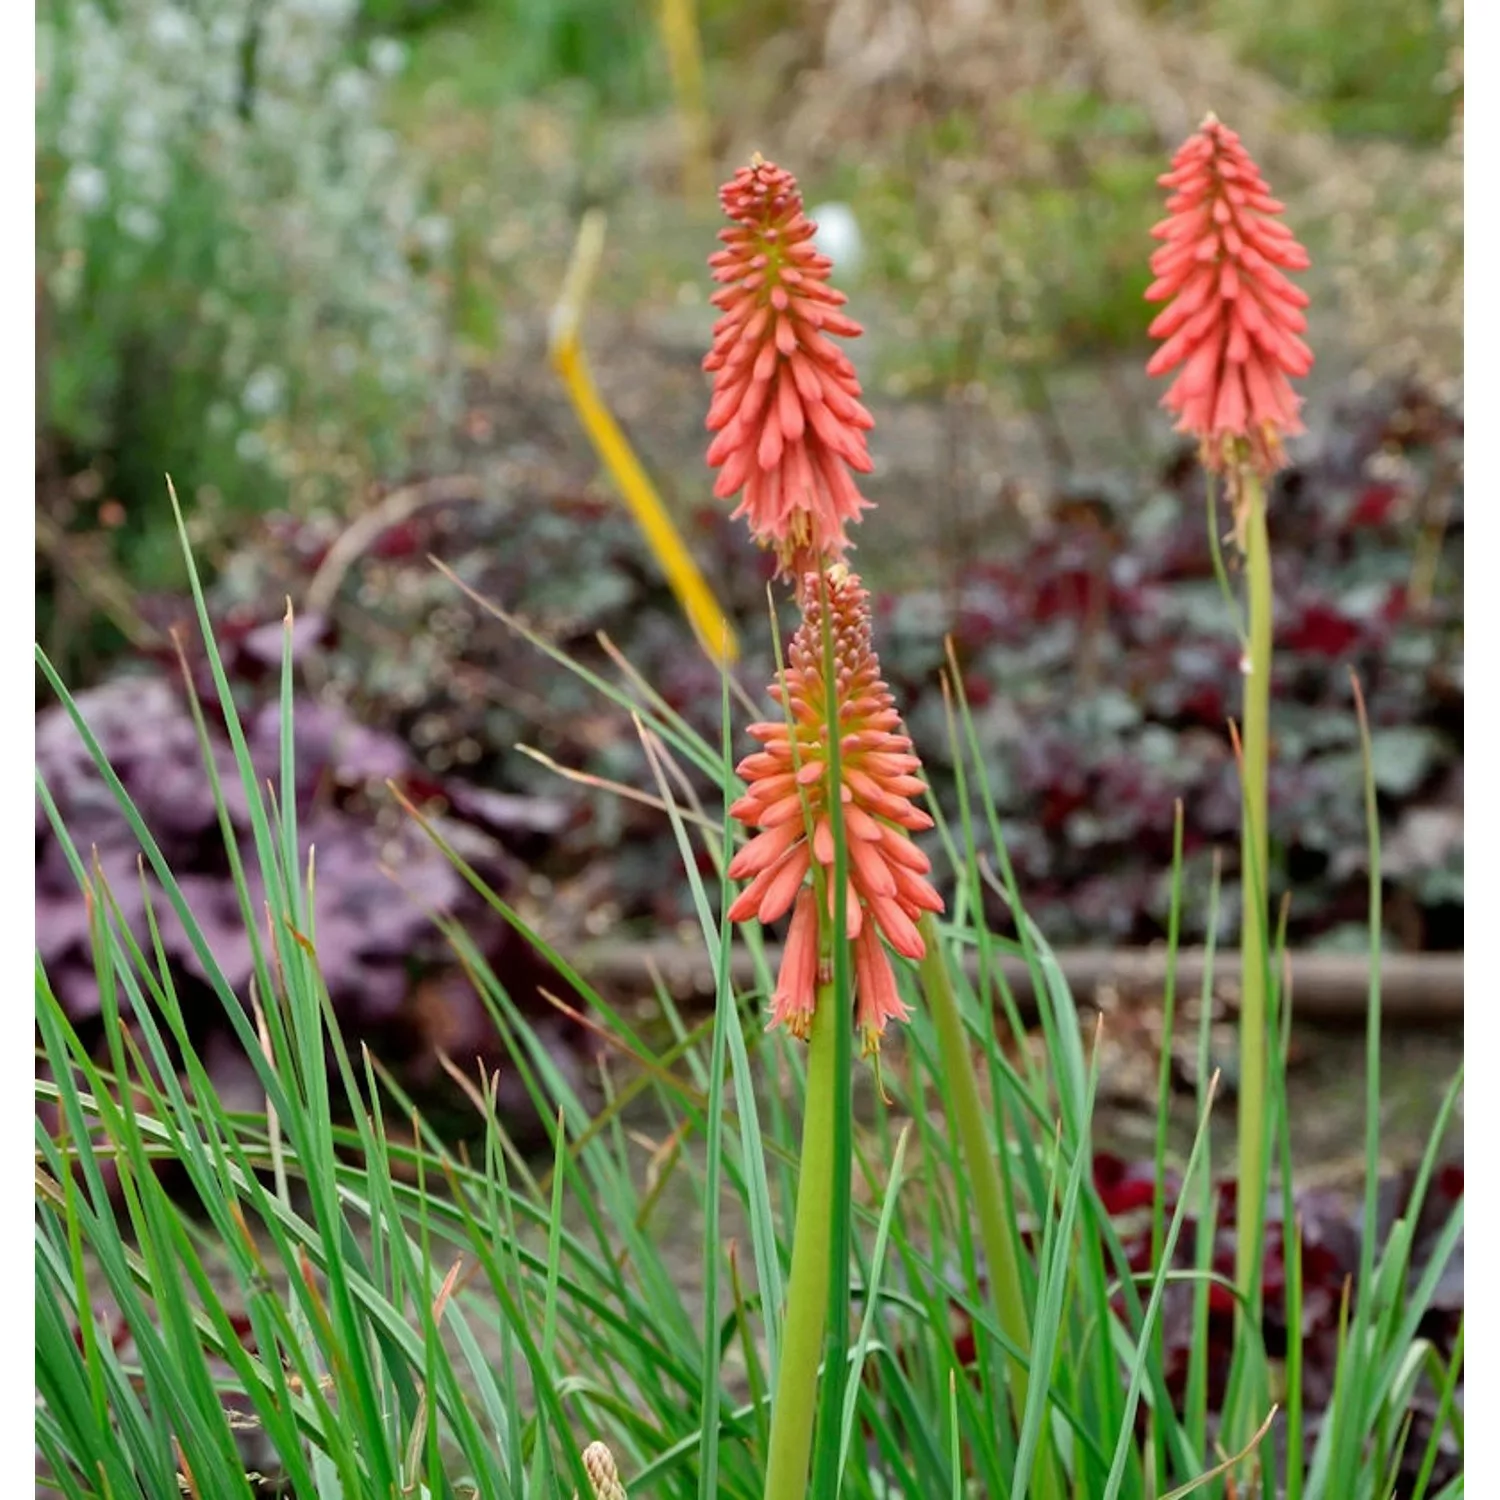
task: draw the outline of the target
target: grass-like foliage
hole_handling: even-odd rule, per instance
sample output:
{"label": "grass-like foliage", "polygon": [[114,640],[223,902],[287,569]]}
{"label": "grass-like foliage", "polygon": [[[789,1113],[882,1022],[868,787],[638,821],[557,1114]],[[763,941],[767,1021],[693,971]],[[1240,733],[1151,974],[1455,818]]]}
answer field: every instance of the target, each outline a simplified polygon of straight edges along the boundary
{"label": "grass-like foliage", "polygon": [[[557,1067],[467,933],[436,912],[552,1134],[545,1159],[519,1152],[494,1112],[493,1079],[466,1079],[477,1127],[462,1146],[428,1127],[381,1059],[336,1029],[318,968],[317,859],[298,834],[289,633],[279,785],[257,783],[194,573],[193,586],[254,830],[246,848],[231,847],[257,976],[247,995],[227,985],[176,882],[46,656],[39,663],[140,840],[149,931],[124,926],[112,891],[38,789],[54,837],[68,850],[93,935],[105,1045],[87,1046],[37,969],[36,1280],[39,1487],[65,1496],[558,1497],[619,1494],[583,1450],[605,1442],[631,1497],[761,1496],[779,1373],[803,1335],[784,1323],[807,1082],[804,1046],[761,1025],[772,978],[756,927],[745,936],[759,980],[746,992],[732,984],[724,870],[732,826],[683,773],[691,767],[734,796],[729,682],[721,743],[707,743],[636,679],[591,681],[637,727],[682,859],[718,984],[714,1015],[694,1025],[661,993],[662,1035],[644,1036],[493,892],[480,893],[587,1001],[605,1105],[593,1111]],[[1417,1475],[1401,1493],[1429,1497],[1440,1452],[1463,1440],[1455,1398],[1463,1340],[1444,1363],[1422,1335],[1424,1315],[1462,1229],[1460,1203],[1416,1276],[1412,1234],[1458,1085],[1443,1100],[1409,1210],[1378,1245],[1370,1233],[1346,1301],[1334,1391],[1320,1423],[1304,1422],[1299,1222],[1292,1206],[1284,1068],[1285,1008],[1272,975],[1266,1140],[1285,1206],[1287,1347],[1272,1359],[1259,1326],[1240,1318],[1228,1390],[1210,1402],[1208,1359],[1214,1189],[1207,1172],[1216,1085],[1203,1068],[1195,1136],[1168,1211],[1166,1132],[1158,1153],[1150,1268],[1135,1271],[1092,1173],[1098,1025],[1083,1021],[1042,934],[1024,918],[966,704],[955,695],[950,719],[962,817],[938,830],[958,891],[921,972],[901,974],[914,1019],[884,1057],[883,1091],[851,1130],[816,1091],[834,1129],[827,1234],[834,1274],[808,1492],[871,1500],[895,1497],[1272,1495],[1387,1500],[1399,1471]],[[235,1110],[217,1095],[160,949],[166,922],[181,922],[265,1095],[263,1109]],[[997,957],[1016,951],[1029,967],[1046,1052],[1017,1048],[1022,1022]],[[1194,1321],[1185,1383],[1169,1374],[1160,1330],[1165,1302],[1186,1288]],[[1379,988],[1371,978],[1367,1222],[1372,1223],[1379,1150]],[[973,917],[990,883],[1006,890],[1022,940],[997,938]],[[835,964],[828,1018],[850,1015],[848,964]],[[1380,877],[1371,791],[1371,931],[1378,946]],[[1422,1385],[1436,1414],[1414,1438],[1409,1412]],[[252,910],[244,868],[258,866],[267,900]],[[1176,881],[1173,904],[1215,900]]]}

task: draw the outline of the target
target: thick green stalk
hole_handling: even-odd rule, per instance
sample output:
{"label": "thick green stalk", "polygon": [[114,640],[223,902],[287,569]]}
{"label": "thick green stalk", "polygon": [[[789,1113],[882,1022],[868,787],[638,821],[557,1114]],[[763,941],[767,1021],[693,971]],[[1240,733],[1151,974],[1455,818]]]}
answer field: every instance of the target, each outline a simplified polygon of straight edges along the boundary
{"label": "thick green stalk", "polygon": [[1259,1273],[1266,1198],[1267,983],[1270,965],[1267,917],[1267,796],[1272,635],[1272,581],[1264,492],[1258,477],[1247,471],[1243,478],[1249,628],[1243,718],[1242,891],[1240,1061],[1238,1104],[1238,1158],[1236,1278],[1258,1324],[1261,1302]]}
{"label": "thick green stalk", "polygon": [[817,1374],[822,1352],[827,1311],[833,1173],[838,1027],[849,1025],[833,983],[819,987],[809,1042],[803,1133],[795,1225],[779,1368],[772,1411],[764,1500],[805,1500],[817,1393]]}
{"label": "thick green stalk", "polygon": [[[1032,1342],[1013,1236],[991,1142],[988,1137],[974,1067],[959,1008],[947,971],[933,914],[924,912],[918,927],[926,950],[919,967],[922,988],[936,1028],[947,1097],[965,1159],[1000,1328],[1028,1360]],[[1035,1491],[1045,1500],[1060,1500],[1062,1490],[1056,1470],[1048,1421],[1043,1423],[1034,1473]],[[1016,1360],[1007,1383],[1018,1432],[1024,1419],[1030,1380],[1029,1365]]]}

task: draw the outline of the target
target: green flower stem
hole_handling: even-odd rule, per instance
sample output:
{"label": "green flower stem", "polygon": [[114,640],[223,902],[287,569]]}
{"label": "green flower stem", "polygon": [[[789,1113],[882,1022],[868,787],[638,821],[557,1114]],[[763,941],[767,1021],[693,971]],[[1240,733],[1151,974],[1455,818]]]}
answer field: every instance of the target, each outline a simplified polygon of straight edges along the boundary
{"label": "green flower stem", "polygon": [[[919,967],[922,989],[936,1028],[948,1106],[952,1111],[966,1165],[1000,1327],[1014,1346],[1029,1360],[1031,1346],[1029,1320],[1023,1295],[1014,1239],[991,1142],[987,1134],[977,1081],[960,1011],[947,973],[936,923],[931,913],[924,912],[918,926],[926,951]],[[1035,1491],[1044,1500],[1060,1500],[1063,1492],[1055,1466],[1049,1421],[1042,1426],[1034,1473]],[[1029,1365],[1017,1360],[1007,1383],[1018,1432],[1023,1421],[1030,1381]]]}
{"label": "green flower stem", "polygon": [[1241,958],[1240,1071],[1238,1098],[1238,1153],[1236,1278],[1257,1323],[1261,1307],[1260,1268],[1266,1192],[1267,984],[1269,968],[1269,936],[1267,922],[1267,795],[1272,634],[1272,580],[1264,491],[1258,477],[1247,470],[1243,477],[1249,628],[1243,717],[1242,910]]}
{"label": "green flower stem", "polygon": [[785,1323],[771,1420],[764,1500],[805,1500],[817,1394],[817,1380],[826,1324],[831,1246],[831,1200],[833,1189],[838,1027],[849,1023],[837,1000],[835,984],[819,986],[809,1042],[802,1148]]}

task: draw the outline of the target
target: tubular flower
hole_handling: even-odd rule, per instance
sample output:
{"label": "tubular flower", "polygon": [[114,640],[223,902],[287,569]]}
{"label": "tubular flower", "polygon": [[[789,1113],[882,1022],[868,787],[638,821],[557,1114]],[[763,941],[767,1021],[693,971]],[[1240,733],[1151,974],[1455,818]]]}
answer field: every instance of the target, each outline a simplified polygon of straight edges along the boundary
{"label": "tubular flower", "polygon": [[1183,366],[1161,403],[1178,414],[1177,430],[1198,436],[1205,468],[1232,476],[1246,458],[1264,476],[1283,465],[1282,438],[1303,431],[1289,378],[1306,375],[1314,357],[1299,335],[1305,331],[1307,296],[1282,273],[1307,269],[1308,253],[1277,218],[1285,205],[1276,200],[1236,134],[1211,114],[1175,155],[1171,171],[1158,178],[1170,190],[1166,217],[1151,230],[1162,242],[1149,263],[1156,279],[1145,294],[1148,301],[1168,303],[1151,324],[1150,335],[1165,340],[1147,367],[1153,377]]}
{"label": "tubular flower", "polygon": [[721,188],[721,205],[733,224],[718,234],[725,247],[709,258],[715,280],[722,284],[711,300],[722,311],[703,367],[714,374],[714,391],[706,425],[715,435],[707,454],[709,466],[721,469],[714,493],[725,500],[744,490],[736,515],[744,515],[757,542],[775,549],[782,572],[795,573],[840,559],[849,546],[845,525],[868,507],[849,471],[868,473],[872,467],[864,435],[874,421],[860,401],[861,388],[850,360],[829,336],[856,337],[862,327],[838,310],[847,299],[827,283],[833,263],[813,246],[816,225],[805,216],[795,177],[758,157]]}
{"label": "tubular flower", "polygon": [[[931,865],[909,836],[932,825],[930,817],[911,800],[926,789],[914,773],[920,769],[873,650],[867,593],[856,576],[840,563],[821,574],[806,574],[801,585],[803,620],[792,640],[784,680],[769,691],[785,710],[784,718],[748,727],[762,747],[738,766],[748,791],[729,811],[758,833],[734,856],[728,875],[750,881],[729,910],[730,920],[771,922],[794,910],[772,1008],[772,1025],[783,1023],[797,1036],[806,1038],[811,1022],[833,914],[835,849],[827,739],[832,706],[838,727],[843,825],[846,843],[845,926],[853,947],[857,1016],[867,1052],[874,1051],[888,1021],[908,1017],[881,936],[899,953],[918,960],[926,951],[916,925],[922,911],[942,911],[943,903],[926,878]],[[824,672],[823,620],[825,600],[834,653],[835,679],[830,686]]]}

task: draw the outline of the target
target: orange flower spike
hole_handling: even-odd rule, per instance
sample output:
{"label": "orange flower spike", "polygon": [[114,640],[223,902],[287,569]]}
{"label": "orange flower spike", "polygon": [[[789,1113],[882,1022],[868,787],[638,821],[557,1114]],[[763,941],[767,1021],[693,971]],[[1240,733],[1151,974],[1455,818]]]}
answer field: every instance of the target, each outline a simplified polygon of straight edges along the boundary
{"label": "orange flower spike", "polygon": [[1282,273],[1307,269],[1308,253],[1277,218],[1285,206],[1276,200],[1236,134],[1211,114],[1175,155],[1172,170],[1157,180],[1171,191],[1166,216],[1151,234],[1164,242],[1150,260],[1156,279],[1145,294],[1148,301],[1168,303],[1151,324],[1149,334],[1165,341],[1146,367],[1151,376],[1182,368],[1161,403],[1179,416],[1176,430],[1197,435],[1205,468],[1232,474],[1246,458],[1264,477],[1285,464],[1282,439],[1303,431],[1289,378],[1307,375],[1314,357],[1300,336],[1305,331],[1307,296]]}
{"label": "orange flower spike", "polygon": [[845,526],[870,505],[860,494],[849,470],[866,473],[872,469],[864,434],[873,426],[852,363],[829,336],[859,337],[862,327],[840,311],[845,296],[827,284],[833,263],[812,244],[817,225],[806,218],[795,177],[758,157],[721,188],[721,205],[733,224],[718,234],[725,247],[708,260],[720,289],[711,300],[721,311],[704,369],[714,374],[714,391],[706,425],[716,435],[708,449],[708,464],[721,470],[714,493],[724,500],[744,491],[736,516],[744,515],[757,542],[775,549],[782,573],[794,573],[840,559],[849,546]]}
{"label": "orange flower spike", "polygon": [[[823,602],[826,595],[836,668],[833,691],[840,734],[841,799],[846,840],[845,926],[854,947],[857,1012],[867,1051],[875,1050],[888,1020],[907,1017],[881,937],[904,956],[920,960],[926,949],[915,925],[923,911],[942,911],[943,902],[926,878],[931,864],[909,835],[931,826],[931,818],[911,800],[926,790],[914,755],[873,649],[867,593],[856,576],[840,564],[802,580],[803,622],[792,638],[784,681],[770,690],[786,711],[784,719],[751,725],[749,731],[763,746],[738,766],[748,791],[731,809],[733,817],[759,831],[730,862],[729,876],[750,881],[730,909],[730,920],[773,922],[795,906],[771,1017],[804,1038],[811,1024],[822,945],[822,917],[833,918],[835,856],[826,741],[830,713],[823,652]],[[810,886],[815,871],[827,898],[821,910]]]}

